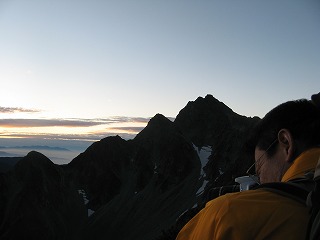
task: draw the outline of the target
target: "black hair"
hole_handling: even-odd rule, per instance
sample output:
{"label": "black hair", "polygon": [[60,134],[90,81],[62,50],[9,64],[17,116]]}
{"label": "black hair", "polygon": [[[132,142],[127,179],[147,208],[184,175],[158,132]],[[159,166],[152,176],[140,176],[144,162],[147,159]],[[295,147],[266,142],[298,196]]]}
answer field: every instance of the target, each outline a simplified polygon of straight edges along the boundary
{"label": "black hair", "polygon": [[[255,146],[262,150],[266,150],[270,145],[273,142],[278,138],[278,132],[282,129],[288,129],[293,137],[296,149],[295,155],[299,154],[303,151],[312,147],[320,146],[320,109],[316,102],[303,99],[291,101],[280,104],[265,115],[265,117],[261,119],[255,127],[248,145],[250,151],[254,152]],[[275,151],[275,146],[278,144],[274,144],[274,146],[269,149],[267,153],[271,157]]]}

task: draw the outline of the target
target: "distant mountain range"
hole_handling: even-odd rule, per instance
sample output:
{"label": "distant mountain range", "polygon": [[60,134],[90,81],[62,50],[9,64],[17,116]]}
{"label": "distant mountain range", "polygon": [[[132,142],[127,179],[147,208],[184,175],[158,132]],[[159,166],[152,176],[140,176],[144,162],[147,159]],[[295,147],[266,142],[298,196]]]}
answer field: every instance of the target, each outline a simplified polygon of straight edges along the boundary
{"label": "distant mountain range", "polygon": [[243,174],[250,164],[251,159],[244,149],[245,141],[253,126],[259,121],[258,117],[251,118],[236,114],[231,109],[211,95],[190,102],[181,110],[173,122],[161,114],[155,115],[144,129],[133,140],[125,140],[118,136],[108,137],[92,144],[87,150],[79,155],[66,165],[56,165],[43,155],[33,151],[19,161],[10,172],[0,174],[0,239],[12,239],[23,237],[53,239],[137,239],[142,240],[163,239],[174,239],[179,230],[203,205],[206,200],[206,195],[211,188],[234,184],[234,178]]}
{"label": "distant mountain range", "polygon": [[0,146],[0,149],[19,149],[36,150],[45,150],[62,151],[71,151],[68,149],[59,147],[55,147],[39,145],[32,145],[30,146],[14,146],[10,147],[6,146]]}
{"label": "distant mountain range", "polygon": [[4,151],[0,151],[0,158],[3,157],[18,157],[18,155],[17,154],[9,153]]}

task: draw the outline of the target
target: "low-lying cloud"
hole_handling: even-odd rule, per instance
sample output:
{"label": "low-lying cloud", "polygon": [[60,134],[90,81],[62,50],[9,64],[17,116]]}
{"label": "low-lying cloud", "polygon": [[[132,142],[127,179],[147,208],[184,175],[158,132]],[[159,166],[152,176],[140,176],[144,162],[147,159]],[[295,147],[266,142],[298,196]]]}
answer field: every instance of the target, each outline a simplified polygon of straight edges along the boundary
{"label": "low-lying cloud", "polygon": [[90,127],[100,125],[106,125],[116,123],[127,123],[131,122],[140,123],[147,123],[150,118],[130,117],[110,117],[112,118],[96,119],[0,119],[0,127],[5,127],[9,128],[22,127],[28,128],[35,127]]}
{"label": "low-lying cloud", "polygon": [[107,132],[98,132],[94,133],[78,134],[61,134],[39,133],[35,134],[25,133],[1,133],[0,131],[0,136],[4,138],[11,139],[35,139],[42,140],[40,139],[55,140],[65,140],[86,141],[97,141],[109,136],[114,136],[118,135],[124,138],[125,139],[131,139],[135,137],[136,133],[130,133],[128,132],[120,133],[109,131]]}
{"label": "low-lying cloud", "polygon": [[104,124],[106,123],[102,122],[89,121],[81,120],[77,120],[57,119],[0,119],[0,126],[3,127],[28,127],[58,127],[56,126],[63,127],[87,127]]}
{"label": "low-lying cloud", "polygon": [[[118,135],[126,139],[131,139],[139,132],[143,129],[150,119],[151,118],[117,116],[117,117],[102,118],[96,119],[21,119],[0,119],[0,137],[8,139],[41,139],[64,140],[89,141],[96,141],[106,137]],[[68,130],[58,129],[54,127],[64,127]],[[82,128],[78,130],[75,128]]]}
{"label": "low-lying cloud", "polygon": [[36,113],[41,112],[41,110],[33,109],[29,109],[18,107],[1,107],[0,105],[0,113],[15,113],[19,112],[24,113]]}

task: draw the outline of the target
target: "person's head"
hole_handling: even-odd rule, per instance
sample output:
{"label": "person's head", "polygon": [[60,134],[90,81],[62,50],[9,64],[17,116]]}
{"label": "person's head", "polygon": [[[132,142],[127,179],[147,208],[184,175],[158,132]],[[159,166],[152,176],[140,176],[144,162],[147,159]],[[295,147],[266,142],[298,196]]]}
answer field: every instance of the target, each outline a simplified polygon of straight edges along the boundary
{"label": "person's head", "polygon": [[256,171],[259,176],[261,183],[280,181],[284,174],[292,164],[298,155],[299,155],[306,150],[316,146],[320,146],[320,111],[314,102],[303,99],[299,100],[289,101],[279,105],[266,114],[264,118],[260,120],[254,131],[254,135],[251,141],[254,147],[254,153],[256,164]]}

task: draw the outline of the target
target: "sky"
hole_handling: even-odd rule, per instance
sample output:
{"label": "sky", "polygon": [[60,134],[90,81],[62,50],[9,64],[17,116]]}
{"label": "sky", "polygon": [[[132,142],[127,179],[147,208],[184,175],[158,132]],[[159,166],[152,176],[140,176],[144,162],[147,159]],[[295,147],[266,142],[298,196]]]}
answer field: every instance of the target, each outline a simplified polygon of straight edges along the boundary
{"label": "sky", "polygon": [[305,1],[297,0],[216,0],[185,1],[171,0],[156,1],[152,0],[89,0],[0,0],[0,148],[0,152],[10,152],[8,147],[45,145],[65,147],[77,154],[94,142],[110,135],[118,134],[125,138],[131,138],[145,127],[150,118],[159,112],[172,120],[188,102],[210,94],[227,105],[239,115],[263,117],[270,109],[287,100],[307,98],[320,91],[320,2],[316,0]]}

